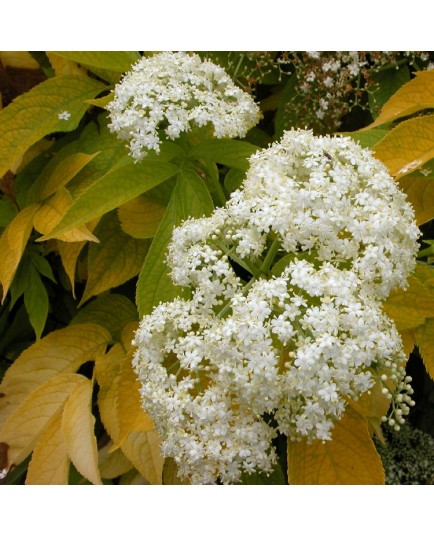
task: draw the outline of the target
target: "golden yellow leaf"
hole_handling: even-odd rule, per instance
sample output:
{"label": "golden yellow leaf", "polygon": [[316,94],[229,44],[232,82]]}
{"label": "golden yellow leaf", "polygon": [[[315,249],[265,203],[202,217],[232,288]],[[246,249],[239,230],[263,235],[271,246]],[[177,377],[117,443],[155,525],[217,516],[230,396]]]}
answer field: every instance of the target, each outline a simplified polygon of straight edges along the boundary
{"label": "golden yellow leaf", "polygon": [[111,440],[110,442],[98,451],[99,467],[101,478],[111,479],[116,478],[130,471],[133,467],[132,463],[127,459],[120,449],[112,451],[113,444]]}
{"label": "golden yellow leaf", "polygon": [[98,406],[101,419],[105,429],[113,441],[117,440],[120,428],[118,419],[117,402],[117,384],[119,380],[119,373],[122,360],[125,354],[121,344],[117,342],[106,354],[98,356],[95,362],[95,373],[96,379],[99,385],[98,402]]}
{"label": "golden yellow leaf", "polygon": [[142,408],[139,390],[140,384],[134,371],[131,362],[133,349],[124,356],[122,361],[117,388],[116,398],[119,424],[119,435],[116,441],[116,446],[120,446],[126,437],[133,431],[151,431],[154,427],[154,423],[151,417]]}
{"label": "golden yellow leaf", "polygon": [[159,202],[143,194],[119,207],[118,214],[122,230],[126,233],[135,238],[150,238],[154,236],[163,217],[166,207]]}
{"label": "golden yellow leaf", "polygon": [[372,128],[384,123],[389,122],[414,113],[427,108],[434,108],[434,71],[422,71],[416,72],[416,77],[407,83],[401,86],[391,98],[386,103],[383,107],[380,114],[374,122],[366,128]]}
{"label": "golden yellow leaf", "polygon": [[413,206],[415,213],[417,226],[419,226],[429,221],[434,218],[434,182],[432,179],[422,176],[416,177],[412,174],[403,177],[399,179],[400,188],[406,193],[407,199]]}
{"label": "golden yellow leaf", "polygon": [[87,76],[87,71],[85,68],[81,67],[74,61],[65,58],[52,52],[47,51],[46,54],[49,60],[51,65],[55,72],[56,76],[69,75],[76,75]]}
{"label": "golden yellow leaf", "polygon": [[162,471],[164,459],[161,455],[160,448],[160,439],[158,435],[155,431],[145,432],[140,431],[130,433],[128,437],[123,441],[121,448],[126,457],[130,460],[143,477],[151,484],[162,484]]}
{"label": "golden yellow leaf", "polygon": [[186,480],[182,480],[178,475],[178,468],[174,459],[172,458],[165,458],[164,461],[162,476],[162,484],[167,485],[189,485],[190,483]]}
{"label": "golden yellow leaf", "polygon": [[0,54],[0,60],[4,67],[9,67],[17,69],[39,69],[40,67],[37,61],[33,58],[29,52],[25,51],[2,51]]}
{"label": "golden yellow leaf", "polygon": [[389,297],[383,305],[384,312],[393,319],[398,330],[402,331],[414,328],[424,323],[426,318],[434,315],[434,294],[414,275],[408,279],[409,287],[405,291],[401,289],[392,291]]}
{"label": "golden yellow leaf", "polygon": [[398,179],[412,172],[434,157],[434,115],[412,118],[401,123],[391,131],[391,132],[372,147],[376,157],[384,163],[388,168],[390,173]]}
{"label": "golden yellow leaf", "polygon": [[34,449],[31,460],[28,467],[26,478],[26,484],[31,485],[63,485],[68,484],[69,469],[70,463],[65,444],[61,427],[62,410],[59,410],[53,417],[50,422],[46,427]]}
{"label": "golden yellow leaf", "polygon": [[104,355],[106,347],[111,338],[109,333],[101,326],[89,323],[85,323],[78,325],[71,325],[65,328],[54,331],[35,343],[23,352],[6,371],[0,387],[0,391],[3,396],[0,397],[0,426],[10,414],[14,412],[30,394],[45,382],[56,375],[63,373],[75,372],[84,362],[95,360],[99,355]]}
{"label": "golden yellow leaf", "polygon": [[416,344],[415,339],[415,335],[414,331],[409,329],[410,330],[404,330],[400,332],[400,334],[403,344],[403,348],[404,352],[408,357],[411,352],[412,352],[415,345]]}
{"label": "golden yellow leaf", "polygon": [[92,381],[83,377],[83,381],[74,388],[65,403],[62,418],[62,429],[67,451],[70,458],[77,470],[88,480],[94,484],[102,484],[98,466],[98,452],[96,439],[94,431],[95,419],[91,411],[92,395],[93,388]]}
{"label": "golden yellow leaf", "polygon": [[428,318],[422,326],[418,327],[415,333],[416,343],[418,347],[423,361],[426,369],[431,378],[434,379],[434,318]]}
{"label": "golden yellow leaf", "polygon": [[[54,228],[63,216],[66,211],[72,204],[72,199],[67,189],[61,186],[55,194],[42,205],[34,217],[34,225],[36,230],[42,234],[46,234]],[[69,242],[76,242],[89,241],[98,242],[98,239],[87,229],[85,225],[80,226],[57,236],[58,240]]]}
{"label": "golden yellow leaf", "polygon": [[24,401],[6,420],[0,431],[0,441],[9,445],[8,458],[9,464],[18,464],[29,455],[46,427],[55,414],[59,411],[74,388],[86,379],[82,376],[77,374],[63,373],[49,379],[30,394]]}
{"label": "golden yellow leaf", "polygon": [[0,238],[0,250],[1,254],[0,263],[0,281],[3,286],[3,296],[2,303],[3,303],[18,266],[33,227],[33,217],[38,209],[38,205],[32,204],[20,211],[5,229]]}
{"label": "golden yellow leaf", "polygon": [[379,456],[368,431],[368,425],[366,419],[361,416],[351,407],[347,407],[342,420],[336,423],[333,432],[331,441],[323,442],[316,440],[309,446],[305,441],[297,442],[288,442],[288,471],[290,484],[324,485],[375,484],[384,484],[384,470]]}
{"label": "golden yellow leaf", "polygon": [[148,483],[139,472],[135,469],[133,469],[133,470],[121,476],[119,483],[121,485],[147,485]]}

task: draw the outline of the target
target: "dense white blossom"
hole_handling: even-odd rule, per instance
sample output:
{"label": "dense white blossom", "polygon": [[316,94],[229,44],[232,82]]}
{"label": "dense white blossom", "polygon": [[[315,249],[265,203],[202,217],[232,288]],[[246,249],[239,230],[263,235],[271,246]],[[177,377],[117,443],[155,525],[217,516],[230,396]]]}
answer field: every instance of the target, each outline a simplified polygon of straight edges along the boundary
{"label": "dense white blossom", "polygon": [[176,459],[182,475],[197,483],[213,483],[218,476],[223,483],[237,481],[243,471],[270,471],[276,455],[271,440],[279,431],[292,440],[331,440],[333,423],[340,418],[349,399],[356,399],[376,384],[393,403],[389,423],[398,427],[411,404],[410,388],[402,366],[405,361],[401,339],[392,321],[382,312],[381,303],[393,288],[404,285],[414,267],[418,233],[412,209],[387,172],[384,166],[349,138],[316,137],[306,131],[288,131],[281,141],[252,156],[245,182],[223,208],[217,208],[209,218],[189,219],[174,231],[167,258],[175,284],[191,288],[191,299],[161,304],[142,320],[134,341],[137,346],[134,365],[142,385],[143,408],[151,414],[163,439],[163,453]]}
{"label": "dense white blossom", "polygon": [[135,160],[141,160],[150,149],[158,153],[163,130],[166,138],[173,140],[196,125],[200,127],[212,123],[215,137],[244,137],[249,129],[259,121],[261,113],[251,96],[236,86],[224,69],[207,60],[203,61],[195,54],[165,52],[140,59],[114,88],[114,100],[107,105],[111,121],[108,129],[117,133],[118,137],[128,141],[130,151]]}

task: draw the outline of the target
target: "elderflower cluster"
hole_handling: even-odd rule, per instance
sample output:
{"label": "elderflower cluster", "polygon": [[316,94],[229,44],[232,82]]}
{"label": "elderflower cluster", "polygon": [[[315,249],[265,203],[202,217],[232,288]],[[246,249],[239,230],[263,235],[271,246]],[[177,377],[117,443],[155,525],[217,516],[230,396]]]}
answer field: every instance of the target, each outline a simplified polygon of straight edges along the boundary
{"label": "elderflower cluster", "polygon": [[250,95],[235,85],[227,73],[220,67],[210,61],[204,61],[196,54],[164,52],[150,57],[145,57],[138,61],[114,89],[114,100],[107,105],[111,121],[108,128],[120,138],[129,141],[130,153],[136,161],[140,160],[151,150],[159,153],[163,130],[166,138],[173,140],[191,129],[194,124],[199,127],[212,123],[215,137],[244,137],[249,129],[257,123],[261,116],[259,108]]}
{"label": "elderflower cluster", "polygon": [[175,458],[181,475],[194,483],[237,482],[244,472],[271,471],[276,455],[272,441],[278,432],[293,440],[330,440],[334,421],[341,418],[348,399],[356,399],[376,384],[386,390],[398,412],[394,425],[408,412],[409,401],[401,339],[392,321],[382,311],[381,302],[395,286],[405,286],[407,277],[414,268],[418,234],[412,210],[382,164],[348,138],[314,137],[310,131],[287,131],[281,141],[252,156],[243,188],[233,194],[225,207],[216,209],[209,218],[190,219],[174,231],[167,258],[174,284],[191,288],[191,297],[161,304],[142,320],[135,337],[136,350],[134,364],[140,383],[144,409],[152,415],[162,438],[163,454]]}

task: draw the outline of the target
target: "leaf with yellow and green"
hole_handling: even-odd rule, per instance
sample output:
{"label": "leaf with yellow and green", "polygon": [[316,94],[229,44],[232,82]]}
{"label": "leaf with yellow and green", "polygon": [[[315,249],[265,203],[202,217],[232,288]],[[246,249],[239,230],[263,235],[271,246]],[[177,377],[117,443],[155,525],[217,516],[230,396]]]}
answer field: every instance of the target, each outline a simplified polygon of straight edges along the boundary
{"label": "leaf with yellow and green", "polygon": [[98,74],[101,71],[107,71],[117,73],[123,73],[130,70],[131,65],[140,59],[140,53],[133,51],[94,51],[90,52],[72,51],[57,51],[52,53],[78,63],[87,67]]}
{"label": "leaf with yellow and green", "polygon": [[122,231],[119,221],[115,212],[111,212],[103,217],[95,230],[100,242],[89,246],[88,257],[88,278],[80,305],[96,295],[124,283],[138,274],[142,266],[149,248],[149,242],[145,240],[136,240]]}
{"label": "leaf with yellow and green", "polygon": [[[77,128],[79,122],[89,105],[83,102],[87,99],[93,98],[106,88],[104,84],[88,77],[78,76],[63,76],[51,78],[39,84],[26,93],[19,96],[5,108],[0,111],[0,138],[2,142],[0,146],[0,176],[4,175],[17,158],[21,155],[32,145],[46,135],[55,132],[69,132]],[[59,114],[66,111],[71,115],[67,120],[59,119]]]}
{"label": "leaf with yellow and green", "polygon": [[201,159],[209,160],[232,168],[236,168],[245,171],[249,168],[249,157],[260,148],[248,142],[229,139],[222,139],[212,138],[199,142],[191,151],[189,155]]}
{"label": "leaf with yellow and green", "polygon": [[0,264],[0,282],[3,287],[3,296],[2,303],[3,303],[17,269],[33,227],[33,218],[39,207],[35,203],[21,210],[5,229],[0,238],[0,249],[1,253]]}
{"label": "leaf with yellow and green", "polygon": [[434,318],[428,318],[422,326],[418,327],[415,333],[416,344],[418,348],[426,369],[430,377],[434,380]]}
{"label": "leaf with yellow and green", "polygon": [[153,240],[139,276],[136,295],[136,301],[140,316],[150,313],[155,305],[162,301],[170,301],[179,294],[179,287],[174,286],[169,275],[169,270],[165,261],[167,247],[170,241],[174,227],[178,226],[189,217],[197,217],[207,216],[213,211],[213,203],[210,195],[203,181],[194,173],[184,169],[180,173],[164,216]]}
{"label": "leaf with yellow and green", "polygon": [[[88,242],[89,241],[73,242],[69,242],[57,241],[57,248],[66,274],[70,282],[73,296],[75,299],[75,277],[78,259],[81,253]],[[92,233],[99,222],[99,218],[87,223],[86,228]]]}
{"label": "leaf with yellow and green", "polygon": [[380,383],[376,383],[368,392],[362,394],[357,401],[349,398],[348,403],[358,414],[367,419],[369,427],[379,438],[383,439],[383,436],[381,428],[382,423],[381,418],[387,414],[390,406],[390,402],[382,392],[382,386]]}
{"label": "leaf with yellow and green", "polygon": [[416,77],[409,82],[401,86],[396,92],[384,105],[377,119],[366,128],[373,128],[379,125],[390,122],[428,108],[434,108],[434,72],[432,71],[420,71],[415,73]]}
{"label": "leaf with yellow and green", "polygon": [[101,216],[127,202],[173,176],[177,171],[177,166],[168,162],[146,159],[138,164],[130,163],[117,167],[98,179],[80,195],[75,200],[55,229],[44,236],[45,240],[56,237],[60,234],[75,228],[97,217]]}
{"label": "leaf with yellow and green", "polygon": [[51,52],[46,51],[46,55],[51,65],[54,70],[56,76],[75,75],[84,76],[88,76],[87,71],[76,62]]}
{"label": "leaf with yellow and green", "polygon": [[98,153],[90,154],[77,152],[63,156],[63,151],[61,151],[53,158],[52,158],[36,181],[32,185],[28,193],[28,200],[31,202],[39,202],[45,199],[54,193],[60,188],[64,186],[98,155]]}
{"label": "leaf with yellow and green", "polygon": [[391,132],[372,147],[376,157],[388,167],[390,174],[399,179],[434,158],[434,115],[429,115],[410,119],[399,124]]}
{"label": "leaf with yellow and green", "polygon": [[309,446],[306,441],[296,442],[288,442],[288,479],[290,484],[299,485],[339,485],[384,484],[385,477],[381,459],[369,434],[367,420],[350,407],[347,408],[342,419],[336,423],[332,432],[332,440],[323,442],[316,440]]}
{"label": "leaf with yellow and green", "polygon": [[16,69],[31,69],[36,70],[40,68],[39,63],[33,58],[29,52],[25,51],[0,51],[0,61],[4,67],[10,67]]}
{"label": "leaf with yellow and green", "polygon": [[[111,335],[113,340],[119,341],[123,330],[126,325],[131,323],[135,324],[138,319],[138,315],[135,305],[125,296],[121,294],[112,293],[99,296],[95,299],[83,306],[72,320],[71,325],[80,323],[93,322],[103,326]],[[130,340],[132,340],[132,334]]]}
{"label": "leaf with yellow and green", "polygon": [[78,384],[72,391],[66,401],[64,406],[62,418],[62,429],[66,447],[69,457],[78,471],[88,480],[94,484],[102,484],[98,466],[98,454],[97,443],[94,431],[95,423],[95,418],[92,412],[92,400],[93,384],[91,380],[83,377],[83,381]]}
{"label": "leaf with yellow and green", "polygon": [[86,380],[81,374],[63,373],[50,378],[31,393],[6,420],[0,430],[0,441],[9,445],[8,456],[8,463],[17,465],[29,455],[52,418],[63,406],[72,391]]}
{"label": "leaf with yellow and green", "polygon": [[390,295],[383,305],[383,308],[386,314],[391,317],[394,321],[398,330],[402,331],[418,327],[424,323],[426,319],[434,315],[434,294],[419,279],[416,273],[407,280],[409,285],[406,290],[398,289],[391,292]]}
{"label": "leaf with yellow and green", "polygon": [[48,380],[60,374],[74,372],[84,363],[88,361],[93,361],[100,355],[104,355],[107,346],[111,339],[110,334],[100,325],[89,323],[84,323],[77,325],[71,325],[59,330],[53,331],[26,349],[21,354],[7,370],[0,386],[1,395],[0,400],[0,427],[5,419],[19,407],[30,394]]}
{"label": "leaf with yellow and green", "polygon": [[68,484],[70,461],[66,448],[61,427],[62,415],[62,407],[52,418],[41,435],[39,440],[35,446],[27,471],[26,480],[26,485],[64,485]]}
{"label": "leaf with yellow and green", "polygon": [[136,431],[129,434],[123,442],[121,446],[122,451],[144,478],[151,484],[157,485],[162,483],[162,472],[164,460],[161,454],[160,447],[160,439],[158,435],[155,431],[143,432],[145,431]]}
{"label": "leaf with yellow and green", "polygon": [[337,136],[348,136],[358,142],[364,148],[370,148],[377,143],[387,135],[389,131],[385,129],[374,129],[372,130],[364,130],[352,132],[338,133]]}
{"label": "leaf with yellow and green", "polygon": [[109,441],[104,447],[100,448],[98,452],[99,466],[99,471],[102,479],[111,479],[119,477],[127,473],[133,469],[133,465],[125,456],[120,449],[113,450],[113,442]]}
{"label": "leaf with yellow and green", "polygon": [[164,215],[166,208],[161,202],[143,194],[119,207],[118,211],[118,215],[122,229],[126,233],[135,238],[142,239],[154,237]]}
{"label": "leaf with yellow and green", "polygon": [[[35,215],[33,223],[36,230],[43,235],[49,233],[56,226],[73,202],[68,190],[62,186],[57,191],[55,194],[43,203]],[[81,225],[57,236],[58,240],[66,242],[78,242],[89,241],[98,242],[98,238],[93,235],[85,225]],[[35,241],[40,241],[40,238]]]}

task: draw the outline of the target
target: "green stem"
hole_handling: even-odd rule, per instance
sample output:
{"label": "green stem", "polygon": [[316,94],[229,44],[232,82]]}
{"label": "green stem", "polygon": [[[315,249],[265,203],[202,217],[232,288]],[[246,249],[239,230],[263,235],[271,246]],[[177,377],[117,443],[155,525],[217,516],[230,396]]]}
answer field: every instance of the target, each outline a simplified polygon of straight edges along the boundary
{"label": "green stem", "polygon": [[[218,169],[214,168],[212,160],[209,157],[206,151],[203,151],[204,155],[205,170],[204,170],[207,176],[210,179],[215,192],[219,203],[221,206],[225,205],[227,201],[227,197],[224,191],[220,182],[219,178]],[[205,145],[207,140],[205,130],[204,128],[200,128],[199,131],[202,144]]]}
{"label": "green stem", "polygon": [[261,273],[267,274],[270,269],[272,263],[280,247],[280,243],[279,239],[275,238],[264,260],[259,269]]}
{"label": "green stem", "polygon": [[257,278],[262,276],[262,272],[260,268],[259,268],[251,262],[246,259],[242,260],[233,250],[226,247],[224,243],[219,240],[216,240],[216,245],[221,249],[234,261],[247,271]]}

